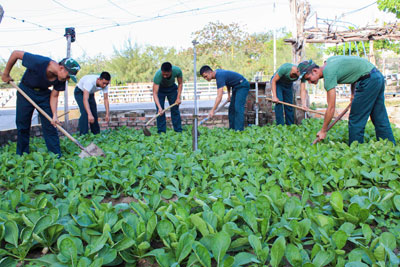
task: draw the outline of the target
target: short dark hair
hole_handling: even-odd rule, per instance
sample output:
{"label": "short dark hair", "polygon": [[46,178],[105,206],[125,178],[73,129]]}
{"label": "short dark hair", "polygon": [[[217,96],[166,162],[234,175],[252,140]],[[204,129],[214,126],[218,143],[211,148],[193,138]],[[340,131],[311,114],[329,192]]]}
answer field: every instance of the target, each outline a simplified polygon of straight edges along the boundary
{"label": "short dark hair", "polygon": [[110,73],[106,72],[103,72],[101,73],[99,78],[101,79],[105,79],[105,80],[109,81],[111,80],[111,76]]}
{"label": "short dark hair", "polygon": [[164,62],[161,66],[161,71],[164,72],[171,72],[172,70],[172,64],[169,62]]}
{"label": "short dark hair", "polygon": [[205,65],[201,67],[200,70],[200,75],[203,75],[203,73],[211,71],[213,71],[211,67],[207,65]]}

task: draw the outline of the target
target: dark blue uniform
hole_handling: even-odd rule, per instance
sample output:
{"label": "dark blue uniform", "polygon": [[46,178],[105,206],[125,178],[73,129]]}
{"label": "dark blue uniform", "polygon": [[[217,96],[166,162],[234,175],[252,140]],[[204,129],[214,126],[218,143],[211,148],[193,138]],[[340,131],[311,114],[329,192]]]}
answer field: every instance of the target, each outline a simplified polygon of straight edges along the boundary
{"label": "dark blue uniform", "polygon": [[232,71],[217,69],[216,72],[215,77],[218,89],[226,86],[231,88],[231,100],[230,105],[228,110],[229,124],[229,128],[241,131],[244,129],[244,113],[246,100],[250,87],[248,81],[240,74]]}
{"label": "dark blue uniform", "polygon": [[349,117],[349,144],[355,141],[362,143],[364,142],[364,134],[365,126],[369,116],[374,125],[377,139],[387,139],[395,144],[395,141],[385,106],[385,98],[384,94],[385,86],[384,76],[375,68],[369,73],[368,78],[362,79],[356,83],[355,95],[351,107],[351,111]]}
{"label": "dark blue uniform", "polygon": [[[32,54],[25,52],[22,61],[22,65],[27,68],[20,82],[19,87],[40,107],[51,117],[53,116],[50,106],[50,92],[49,87],[52,86],[54,90],[61,91],[65,91],[65,83],[58,80],[50,81],[47,79],[46,72],[48,66],[51,60],[50,58]],[[17,154],[29,153],[29,141],[32,116],[35,107],[19,93],[17,93],[16,116],[16,122],[18,134],[17,147]],[[39,113],[41,121],[43,134],[48,150],[56,154],[61,155],[58,133],[56,129],[43,115]]]}

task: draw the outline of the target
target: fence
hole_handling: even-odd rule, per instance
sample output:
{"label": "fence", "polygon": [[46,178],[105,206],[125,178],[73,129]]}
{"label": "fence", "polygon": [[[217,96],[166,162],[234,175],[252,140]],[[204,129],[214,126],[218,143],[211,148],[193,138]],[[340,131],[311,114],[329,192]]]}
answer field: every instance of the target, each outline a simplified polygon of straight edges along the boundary
{"label": "fence", "polygon": [[[153,102],[152,91],[152,83],[137,83],[135,84],[129,84],[125,86],[113,86],[109,88],[109,100],[111,104],[127,103]],[[197,94],[199,100],[207,100],[214,99],[217,94],[217,88],[215,82],[197,82]],[[400,74],[389,74],[385,76],[386,86],[387,84],[386,93],[388,95],[400,95]],[[0,89],[0,108],[5,107],[14,108],[16,103],[15,99],[16,93],[16,89]],[[194,100],[194,82],[189,83],[183,83],[182,100]],[[308,86],[309,94],[315,95],[325,95],[325,91],[323,88],[323,82],[321,81],[318,86]],[[337,87],[338,96],[348,96],[350,92],[349,86],[341,85]],[[69,105],[75,106],[76,104],[72,91],[70,89],[69,100]],[[103,96],[101,92],[95,95],[97,103],[103,103]],[[64,98],[60,94],[58,106],[64,106]]]}
{"label": "fence", "polygon": [[[6,104],[12,99],[16,96],[16,90],[14,89],[0,89],[0,107],[5,107]],[[14,105],[15,107],[15,102]]]}

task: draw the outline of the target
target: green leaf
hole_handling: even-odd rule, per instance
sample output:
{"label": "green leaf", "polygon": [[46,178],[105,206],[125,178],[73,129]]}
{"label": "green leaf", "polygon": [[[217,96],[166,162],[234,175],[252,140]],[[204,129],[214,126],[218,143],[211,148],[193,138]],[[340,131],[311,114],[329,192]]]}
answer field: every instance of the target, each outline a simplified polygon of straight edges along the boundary
{"label": "green leaf", "polygon": [[211,259],[209,251],[200,243],[197,243],[194,248],[194,251],[196,256],[198,260],[201,264],[202,266],[211,267]]}
{"label": "green leaf", "polygon": [[357,186],[359,182],[358,181],[357,179],[349,179],[345,180],[345,187],[352,187]]}
{"label": "green leaf", "polygon": [[367,224],[362,224],[362,232],[365,239],[365,243],[368,244],[369,244],[370,241],[372,236],[372,231],[369,225]]}
{"label": "green leaf", "polygon": [[334,260],[335,256],[333,252],[329,251],[324,251],[322,250],[318,252],[312,262],[315,266],[327,266],[330,262]]}
{"label": "green leaf", "polygon": [[228,233],[222,231],[215,234],[213,238],[213,242],[211,245],[212,252],[214,257],[217,262],[217,263],[219,267],[228,249],[231,242],[231,239]]}
{"label": "green leaf", "polygon": [[381,245],[384,247],[389,256],[390,263],[394,266],[399,266],[400,262],[399,258],[393,253],[393,250],[384,244],[382,243]]}
{"label": "green leaf", "polygon": [[2,240],[4,236],[5,232],[5,228],[3,223],[0,223],[0,240]]}
{"label": "green leaf", "polygon": [[150,248],[151,246],[149,242],[145,241],[144,241],[140,243],[138,247],[139,250],[144,251]]}
{"label": "green leaf", "polygon": [[311,226],[311,220],[307,218],[305,218],[297,224],[297,234],[299,239],[301,239],[307,236],[310,230]]}
{"label": "green leaf", "polygon": [[379,245],[374,251],[374,255],[377,260],[380,261],[384,261],[385,259],[385,247],[384,249],[383,245]]}
{"label": "green leaf", "polygon": [[254,235],[250,235],[248,238],[248,240],[251,246],[256,253],[257,257],[258,255],[259,257],[262,250],[262,245],[260,239]]}
{"label": "green leaf", "polygon": [[[87,251],[87,255],[84,256],[89,256],[101,250],[104,246],[109,237],[109,232],[107,231],[105,231],[101,236],[94,239],[94,242],[90,243],[87,247],[88,253]],[[86,255],[86,250],[85,253]],[[107,223],[106,225],[108,225]]]}
{"label": "green leaf", "polygon": [[71,223],[66,224],[64,228],[68,233],[72,236],[80,237],[81,235],[81,229],[75,225],[74,226],[73,222],[69,222]]}
{"label": "green leaf", "polygon": [[92,262],[89,258],[86,257],[82,257],[81,259],[80,257],[77,267],[85,267],[89,266]]}
{"label": "green leaf", "polygon": [[302,262],[302,259],[299,248],[298,247],[291,243],[289,243],[286,248],[285,255],[286,258],[292,266],[300,266]]}
{"label": "green leaf", "polygon": [[146,236],[148,240],[150,240],[157,225],[157,218],[156,214],[153,214],[149,219],[146,226]]}
{"label": "green leaf", "polygon": [[117,251],[115,249],[111,248],[107,245],[102,248],[96,256],[103,259],[103,263],[104,265],[108,264],[112,262],[116,259],[117,255]]}
{"label": "green leaf", "polygon": [[223,261],[223,267],[232,267],[234,263],[234,257],[230,256],[226,257],[225,257]]}
{"label": "green leaf", "polygon": [[89,267],[96,267],[103,266],[103,258],[96,258]]}
{"label": "green leaf", "polygon": [[76,265],[77,263],[77,248],[73,240],[72,239],[67,237],[68,238],[64,238],[60,243],[59,250],[61,255],[70,260],[70,262],[72,265]]}
{"label": "green leaf", "polygon": [[225,206],[222,202],[218,201],[219,202],[215,202],[212,207],[213,212],[219,217],[217,218],[223,218],[225,214]]}
{"label": "green leaf", "polygon": [[400,211],[400,195],[396,195],[393,199],[394,204],[398,211]]}
{"label": "green leaf", "polygon": [[260,262],[255,255],[250,253],[245,252],[241,252],[237,254],[236,254],[234,258],[234,262],[233,266],[236,267],[246,265],[252,263],[260,263]]}
{"label": "green leaf", "polygon": [[258,231],[258,226],[256,217],[252,211],[246,209],[243,213],[243,218],[248,225],[250,226],[254,233],[257,233]]}
{"label": "green leaf", "polygon": [[133,239],[136,239],[137,238],[135,229],[132,226],[125,222],[123,222],[121,226],[122,226],[122,230],[125,235],[125,236],[129,237]]}
{"label": "green leaf", "polygon": [[119,252],[127,249],[135,245],[136,243],[137,242],[133,239],[125,236],[123,239],[114,244],[114,246],[112,246],[112,248]]}
{"label": "green leaf", "polygon": [[286,247],[286,242],[285,238],[281,236],[282,237],[277,238],[273,244],[271,250],[271,265],[274,267],[279,266],[280,261],[281,263],[282,258],[284,255]]}
{"label": "green leaf", "polygon": [[330,203],[333,208],[336,212],[343,212],[343,198],[341,193],[337,191],[335,193],[334,191],[331,195]]}
{"label": "green leaf", "polygon": [[162,267],[172,267],[175,263],[174,256],[172,252],[167,252],[169,253],[164,253],[160,255],[156,256],[157,263],[158,262],[161,266]]}
{"label": "green leaf", "polygon": [[161,196],[165,199],[169,199],[172,198],[173,194],[170,190],[166,189],[165,189],[161,192]]}
{"label": "green leaf", "polygon": [[195,238],[188,232],[187,232],[180,237],[178,245],[176,252],[176,259],[178,263],[179,263],[189,255],[192,250],[192,245],[194,242]]}
{"label": "green leaf", "polygon": [[342,230],[338,230],[333,234],[332,238],[337,248],[338,249],[342,249],[345,245],[347,241],[348,237],[347,233]]}
{"label": "green leaf", "polygon": [[10,195],[11,206],[12,210],[14,210],[15,212],[16,206],[17,206],[21,199],[21,191],[18,189],[13,191],[12,192]]}
{"label": "green leaf", "polygon": [[203,237],[207,236],[209,235],[209,231],[206,223],[199,215],[195,214],[194,214],[190,216],[191,221],[196,227],[199,230]]}
{"label": "green leaf", "polygon": [[392,251],[396,248],[396,239],[394,235],[392,233],[388,232],[383,232],[379,238],[379,242],[387,247]]}
{"label": "green leaf", "polygon": [[[58,260],[56,256],[57,255],[52,254],[48,254],[36,259],[35,258],[32,262],[37,264],[40,266],[49,266],[53,267],[60,266],[68,266],[66,265],[61,265]],[[85,266],[87,266],[86,264]]]}
{"label": "green leaf", "polygon": [[15,245],[13,246],[18,247],[18,240],[19,232],[18,227],[15,221],[7,221],[4,225],[5,229],[5,233],[4,237],[5,241],[9,243]]}
{"label": "green leaf", "polygon": [[40,218],[36,223],[33,229],[33,233],[38,234],[39,234],[46,229],[52,225],[53,221],[53,220],[52,216],[48,215],[45,215],[41,217]]}
{"label": "green leaf", "polygon": [[0,260],[0,266],[9,267],[13,267],[17,266],[18,262],[17,260],[10,257],[6,257],[1,259]]}
{"label": "green leaf", "polygon": [[161,220],[157,225],[157,231],[161,239],[166,239],[170,233],[174,232],[174,228],[172,223],[170,221],[166,220]]}
{"label": "green leaf", "polygon": [[349,262],[345,264],[345,267],[370,267],[366,264],[361,262]]}

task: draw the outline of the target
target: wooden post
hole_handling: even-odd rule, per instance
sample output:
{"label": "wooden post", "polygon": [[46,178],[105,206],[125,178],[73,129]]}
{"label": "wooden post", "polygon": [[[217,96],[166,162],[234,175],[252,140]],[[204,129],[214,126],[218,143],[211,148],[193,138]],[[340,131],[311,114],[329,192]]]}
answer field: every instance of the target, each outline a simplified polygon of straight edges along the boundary
{"label": "wooden post", "polygon": [[[292,15],[293,22],[294,26],[292,32],[293,37],[292,48],[292,54],[293,58],[292,62],[295,64],[299,64],[305,57],[305,48],[306,44],[304,36],[304,29],[305,23],[310,13],[310,4],[303,0],[290,0],[290,8]],[[300,93],[300,83],[296,82],[294,86],[293,94],[294,104],[297,104],[297,100]],[[300,123],[305,117],[305,113],[301,111],[299,113],[296,108],[294,111],[295,115],[295,123]]]}
{"label": "wooden post", "polygon": [[292,42],[293,64],[299,64],[305,55],[305,48],[304,27],[305,23],[310,13],[310,3],[302,1],[299,3],[295,0],[290,0],[290,10],[291,10],[294,27],[292,31],[294,42]]}

